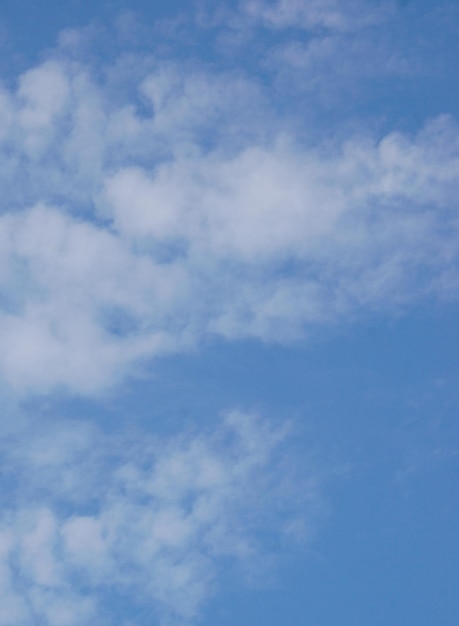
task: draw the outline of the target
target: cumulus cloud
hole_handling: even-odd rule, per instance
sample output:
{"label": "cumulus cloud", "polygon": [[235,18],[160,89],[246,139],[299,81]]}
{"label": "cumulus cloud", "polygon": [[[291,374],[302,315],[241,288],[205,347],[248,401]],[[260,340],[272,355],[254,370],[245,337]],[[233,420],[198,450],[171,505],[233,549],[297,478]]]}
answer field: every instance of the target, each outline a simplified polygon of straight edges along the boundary
{"label": "cumulus cloud", "polygon": [[[13,86],[0,88],[0,380],[11,396],[65,389],[77,394],[94,394],[137,372],[146,360],[194,348],[214,337],[284,342],[303,339],[319,328],[371,313],[399,311],[428,296],[457,298],[459,133],[455,120],[446,114],[426,121],[415,132],[332,129],[318,138],[310,113],[302,102],[279,101],[270,64],[263,59],[256,74],[227,65],[222,71],[206,61],[123,54],[109,62],[78,55],[78,33],[67,33],[49,59],[18,76]],[[220,570],[228,564],[252,572],[274,538],[307,534],[320,508],[317,477],[299,462],[295,475],[282,449],[285,434],[251,416],[231,413],[215,431],[160,440],[146,433],[112,436],[85,422],[17,423],[8,415],[8,430],[0,436],[2,475],[0,530],[0,624],[76,625],[114,623],[110,610],[153,611],[163,623],[195,621],[207,599],[218,589]],[[241,2],[238,15],[248,28],[263,28],[276,36],[293,27],[313,33],[307,47],[273,46],[274,53],[290,52],[289,64],[302,63],[325,80],[334,60],[342,54],[344,38],[381,21],[385,11],[360,12],[361,2]]]}
{"label": "cumulus cloud", "polygon": [[180,289],[181,272],[170,265],[158,268],[148,258],[134,255],[121,241],[107,230],[99,228],[90,222],[70,218],[66,213],[53,208],[38,205],[29,210],[7,215],[1,219],[0,236],[4,264],[2,269],[3,301],[0,329],[4,349],[1,367],[4,379],[14,386],[46,390],[54,384],[68,384],[77,390],[97,389],[113,376],[117,367],[123,360],[149,353],[155,342],[161,352],[162,330],[153,331],[153,317],[147,322],[152,332],[141,332],[145,315],[153,314],[150,297],[154,293],[156,313],[161,317],[161,309],[165,303],[168,315],[171,309],[166,303]]}
{"label": "cumulus cloud", "polygon": [[[362,129],[312,142],[307,140],[308,120],[297,126],[273,106],[268,90],[250,74],[229,69],[219,72],[204,63],[153,59],[137,67],[135,59],[123,56],[110,66],[84,64],[60,50],[51,59],[19,76],[16,89],[2,88],[0,141],[2,194],[0,224],[0,376],[17,391],[47,392],[59,385],[80,393],[94,393],[109,386],[147,358],[189,349],[207,337],[257,337],[267,341],[288,341],[306,336],[316,327],[378,310],[397,310],[428,294],[455,296],[457,281],[457,179],[459,172],[459,133],[455,121],[446,115],[426,122],[416,133],[391,132],[378,136]],[[300,5],[286,3],[282,11],[297,11]],[[313,11],[314,3],[301,3],[304,10]]]}
{"label": "cumulus cloud", "polygon": [[223,567],[258,575],[256,562],[270,554],[268,537],[292,537],[291,529],[304,527],[303,536],[306,540],[321,508],[318,477],[303,462],[294,469],[283,448],[288,433],[250,415],[230,412],[213,431],[198,434],[191,432],[170,439],[131,435],[120,438],[106,434],[87,423],[62,421],[37,429],[33,427],[1,439],[3,488],[0,522],[0,592],[2,597],[0,624],[72,624],[114,623],[107,598],[113,593],[124,599],[126,611],[148,609],[167,623],[194,621],[206,600],[218,589],[218,571]]}

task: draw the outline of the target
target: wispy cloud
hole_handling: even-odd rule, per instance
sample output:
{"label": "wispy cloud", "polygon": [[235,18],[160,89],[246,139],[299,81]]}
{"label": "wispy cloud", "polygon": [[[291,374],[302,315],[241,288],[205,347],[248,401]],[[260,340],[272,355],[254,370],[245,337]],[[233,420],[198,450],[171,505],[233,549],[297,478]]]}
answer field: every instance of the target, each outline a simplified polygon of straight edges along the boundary
{"label": "wispy cloud", "polygon": [[[172,38],[147,47],[151,34],[127,15],[117,22],[120,49],[110,57],[94,53],[102,29],[62,32],[56,50],[0,88],[0,387],[15,405],[27,394],[97,394],[139,371],[151,359],[196,348],[214,338],[289,342],[303,340],[320,329],[376,313],[396,314],[428,298],[457,298],[459,286],[459,186],[459,131],[455,117],[444,112],[403,129],[389,121],[356,124],[341,109],[340,89],[354,80],[409,71],[403,59],[374,34],[395,9],[393,3],[326,0],[246,1],[224,11],[228,28],[217,13],[192,23],[208,39],[178,53]],[[207,600],[217,592],[222,568],[257,576],[279,537],[307,538],[321,511],[321,477],[285,447],[289,433],[251,415],[231,412],[214,429],[160,438],[144,431],[114,435],[87,421],[16,419],[6,410],[0,445],[2,464],[0,503],[0,624],[75,626],[112,623],[117,610],[132,620],[137,611],[153,612],[164,624],[196,621]],[[337,119],[316,124],[326,90]],[[179,39],[185,20],[159,26]],[[134,51],[137,31],[145,39]]]}
{"label": "wispy cloud", "polygon": [[20,76],[17,93],[4,91],[3,162],[2,177],[15,182],[5,190],[0,228],[2,267],[1,278],[2,308],[0,370],[4,379],[19,390],[48,390],[60,384],[83,393],[106,387],[139,359],[189,348],[208,334],[282,341],[303,336],[311,327],[378,309],[397,308],[427,294],[445,292],[454,296],[457,238],[456,216],[459,136],[454,120],[446,116],[429,122],[414,136],[394,132],[377,139],[361,133],[315,146],[293,139],[279,120],[270,129],[268,104],[257,122],[249,101],[265,101],[261,90],[246,77],[200,72],[188,76],[175,64],[163,65],[143,76],[126,102],[109,102],[110,87],[95,83],[87,68],[54,59]]}
{"label": "wispy cloud", "polygon": [[245,14],[271,28],[289,28],[313,30],[325,29],[334,32],[357,31],[367,26],[377,24],[384,20],[393,10],[393,3],[388,2],[368,3],[361,0],[278,0],[274,2],[263,0],[245,0],[241,4],[242,10]]}
{"label": "wispy cloud", "polygon": [[[184,61],[153,54],[121,54],[107,62],[79,54],[78,33],[67,33],[48,60],[18,76],[16,88],[2,88],[0,142],[2,188],[0,302],[0,376],[18,391],[47,391],[60,385],[81,393],[92,393],[109,386],[144,359],[196,346],[204,337],[257,337],[267,341],[287,341],[307,336],[315,327],[381,310],[395,311],[432,294],[457,297],[457,179],[459,172],[459,134],[455,120],[446,114],[427,121],[415,132],[377,132],[355,127],[317,133],[306,110],[300,117],[297,102],[279,104],[268,78],[232,66],[219,70],[198,57]],[[292,22],[337,30],[361,10],[360,3],[243,3],[239,8],[240,19],[269,19],[283,28]],[[319,33],[307,48],[327,48],[325,66],[313,56],[307,61],[323,79],[342,51]],[[373,22],[364,11],[365,24],[355,21],[358,32]]]}
{"label": "wispy cloud", "polygon": [[247,414],[229,413],[218,427],[206,433],[189,432],[169,439],[132,435],[121,438],[105,434],[87,423],[62,421],[38,429],[33,426],[1,440],[3,485],[2,514],[0,519],[1,597],[0,624],[27,624],[44,620],[47,625],[113,623],[109,607],[104,599],[115,593],[128,606],[152,610],[162,621],[194,620],[206,600],[218,590],[219,568],[237,568],[241,574],[260,575],[257,564],[269,557],[273,537],[308,539],[321,508],[320,479],[305,463],[296,464],[284,454],[287,432]]}

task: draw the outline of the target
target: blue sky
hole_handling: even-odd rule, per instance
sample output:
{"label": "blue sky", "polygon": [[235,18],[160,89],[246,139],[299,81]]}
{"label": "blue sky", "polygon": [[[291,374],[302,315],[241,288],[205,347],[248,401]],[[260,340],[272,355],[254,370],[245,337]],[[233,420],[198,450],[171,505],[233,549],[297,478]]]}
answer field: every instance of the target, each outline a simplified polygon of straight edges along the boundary
{"label": "blue sky", "polygon": [[4,2],[0,11],[0,207],[0,464],[0,626],[243,626],[288,624],[294,626],[457,626],[457,580],[459,508],[456,497],[459,456],[458,422],[459,158],[458,7],[451,0],[241,0],[237,2],[30,2]]}

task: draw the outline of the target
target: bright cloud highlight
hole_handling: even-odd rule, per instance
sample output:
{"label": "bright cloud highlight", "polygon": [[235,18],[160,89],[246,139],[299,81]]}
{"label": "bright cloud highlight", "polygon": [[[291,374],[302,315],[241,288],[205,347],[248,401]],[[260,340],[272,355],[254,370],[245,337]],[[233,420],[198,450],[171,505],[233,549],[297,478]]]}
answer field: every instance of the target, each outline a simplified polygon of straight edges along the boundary
{"label": "bright cloud highlight", "polygon": [[[278,121],[273,129],[256,127],[246,109],[229,106],[231,101],[267,100],[249,78],[210,75],[203,69],[187,77],[177,66],[167,65],[138,79],[132,105],[109,102],[109,87],[93,82],[90,69],[61,60],[48,61],[20,77],[17,93],[3,92],[3,175],[16,181],[13,188],[6,187],[0,224],[2,312],[0,370],[4,379],[18,390],[39,391],[61,386],[90,394],[108,386],[143,359],[188,349],[210,335],[231,338],[253,337],[282,342],[307,335],[313,327],[375,310],[396,309],[431,294],[455,297],[457,280],[457,222],[456,217],[459,134],[454,120],[447,115],[428,122],[415,136],[394,132],[377,139],[361,134],[315,146],[294,140]],[[141,114],[133,104],[144,97],[148,112]]]}

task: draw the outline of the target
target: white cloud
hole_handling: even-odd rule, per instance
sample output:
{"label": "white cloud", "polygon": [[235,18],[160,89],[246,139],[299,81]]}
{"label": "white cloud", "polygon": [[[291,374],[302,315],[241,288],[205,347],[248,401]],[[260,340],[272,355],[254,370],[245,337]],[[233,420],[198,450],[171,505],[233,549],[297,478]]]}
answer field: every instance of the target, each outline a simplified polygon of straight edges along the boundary
{"label": "white cloud", "polygon": [[[51,59],[19,76],[16,89],[3,88],[0,95],[0,378],[12,393],[46,393],[61,387],[82,394],[97,393],[130,374],[146,359],[186,350],[213,336],[235,339],[254,337],[267,341],[291,341],[314,331],[315,327],[378,311],[396,311],[427,296],[457,297],[459,134],[455,121],[446,115],[426,122],[417,133],[390,132],[381,137],[361,129],[312,141],[309,113],[301,108],[300,122],[265,84],[272,78],[233,70],[219,71],[205,64],[121,57],[110,68],[78,62],[78,33],[67,33],[65,46],[74,48],[70,59],[59,49]],[[166,441],[140,435],[119,439],[82,422],[35,426],[8,422],[9,432],[0,438],[3,464],[0,525],[0,624],[63,626],[112,623],[109,609],[113,596],[153,609],[164,621],[193,621],[218,586],[220,569],[230,561],[247,571],[265,556],[264,535],[306,535],[320,508],[319,481],[309,470],[293,477],[281,449],[283,434],[251,417],[233,413],[215,433],[185,435]],[[277,31],[294,26],[316,32],[308,48],[283,48],[293,61],[328,80],[328,70],[342,53],[344,38],[383,18],[379,11],[360,14],[361,2],[243,2],[241,18]]]}
{"label": "white cloud", "polygon": [[336,32],[356,31],[363,27],[376,24],[385,18],[391,11],[393,7],[391,2],[370,3],[359,0],[278,0],[273,2],[264,0],[245,0],[241,4],[242,10],[250,17],[259,20],[267,26],[275,28],[302,28],[310,30],[325,29]]}
{"label": "white cloud", "polygon": [[19,128],[24,134],[24,151],[30,158],[35,159],[40,156],[52,140],[59,122],[59,118],[63,116],[69,99],[69,81],[63,69],[57,62],[47,62],[41,66],[28,71],[20,77],[17,95],[18,100],[21,105],[17,113],[17,117]]}
{"label": "white cloud", "polygon": [[[162,349],[164,328],[154,329],[154,316],[164,317],[163,308],[169,313],[181,281],[181,273],[172,266],[158,267],[145,256],[136,256],[113,234],[88,222],[73,219],[58,209],[38,206],[26,211],[8,215],[0,220],[0,236],[3,260],[4,311],[1,316],[0,333],[4,350],[0,365],[4,378],[14,386],[45,390],[56,384],[67,384],[80,391],[96,389],[112,378],[124,358],[131,359]],[[154,311],[151,304],[152,294],[154,298]]]}
{"label": "white cloud", "polygon": [[453,120],[446,116],[428,122],[415,136],[394,132],[376,139],[361,131],[341,140],[326,138],[321,146],[294,138],[281,116],[273,116],[269,99],[258,82],[241,74],[161,62],[141,71],[133,90],[126,78],[129,67],[109,68],[107,83],[95,82],[90,68],[58,56],[19,77],[17,92],[4,90],[0,177],[4,190],[0,223],[0,376],[17,391],[46,392],[59,385],[80,393],[94,393],[114,383],[144,359],[191,348],[207,336],[258,337],[268,341],[283,341],[304,336],[316,326],[375,310],[396,309],[433,292],[455,297],[457,249],[457,178],[459,171],[459,132]]}
{"label": "white cloud", "polygon": [[413,52],[395,49],[387,33],[370,30],[358,34],[352,33],[320,33],[305,42],[303,36],[293,37],[272,47],[267,54],[265,64],[276,74],[277,89],[287,89],[291,92],[300,91],[308,101],[309,106],[321,106],[327,111],[332,111],[337,99],[342,99],[351,110],[361,109],[362,103],[371,102],[377,88],[382,93],[386,92],[389,79],[413,80],[414,75],[419,71]]}
{"label": "white cloud", "polygon": [[319,480],[304,463],[295,466],[286,454],[286,431],[278,430],[252,416],[232,412],[212,433],[188,434],[162,441],[149,436],[119,438],[107,435],[84,423],[69,423],[64,420],[25,431],[1,440],[4,486],[10,492],[3,505],[0,520],[0,591],[2,598],[0,624],[83,624],[104,623],[111,616],[107,594],[116,593],[128,606],[131,601],[154,611],[162,621],[194,621],[206,600],[218,589],[219,569],[224,566],[253,570],[258,559],[272,556],[263,536],[290,535],[291,526],[310,528],[320,511]]}

